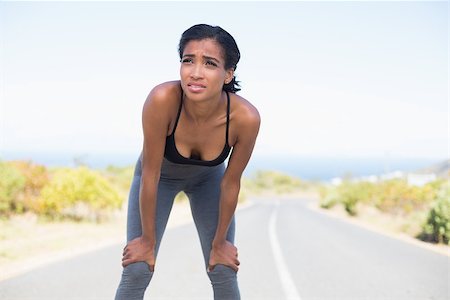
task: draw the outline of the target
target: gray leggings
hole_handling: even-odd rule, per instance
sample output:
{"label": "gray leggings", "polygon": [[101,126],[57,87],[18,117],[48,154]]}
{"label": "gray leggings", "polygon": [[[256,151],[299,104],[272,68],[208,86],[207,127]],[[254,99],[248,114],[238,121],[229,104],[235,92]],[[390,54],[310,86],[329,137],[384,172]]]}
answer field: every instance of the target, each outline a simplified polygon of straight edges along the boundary
{"label": "gray leggings", "polygon": [[[155,255],[157,255],[159,248],[167,223],[174,199],[177,193],[184,191],[189,198],[193,219],[199,235],[205,263],[205,272],[208,265],[212,242],[217,228],[220,196],[220,184],[225,168],[224,163],[214,167],[191,165],[176,164],[169,161],[164,158],[158,187],[156,211],[156,240]],[[148,264],[144,262],[137,262],[129,265],[123,269],[120,283],[116,292],[115,300],[128,300],[143,299],[145,290],[149,284],[153,274],[150,270]],[[235,300],[240,299],[236,273],[233,269],[224,265],[217,265],[212,271],[207,272],[213,288],[215,300]],[[136,164],[134,175],[129,195],[127,223],[127,242],[131,240],[142,235],[139,205],[139,193],[141,177],[141,157]],[[235,222],[233,218],[227,234],[227,240],[234,243]]]}

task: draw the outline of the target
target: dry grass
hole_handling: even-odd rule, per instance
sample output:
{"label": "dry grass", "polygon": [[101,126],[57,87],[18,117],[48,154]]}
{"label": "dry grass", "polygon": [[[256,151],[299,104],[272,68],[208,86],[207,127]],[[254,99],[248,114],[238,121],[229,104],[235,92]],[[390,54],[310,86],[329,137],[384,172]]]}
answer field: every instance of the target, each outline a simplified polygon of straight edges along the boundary
{"label": "dry grass", "polygon": [[101,246],[124,240],[125,236],[125,218],[121,216],[116,217],[113,221],[97,224],[92,223],[62,222],[53,223],[40,221],[33,215],[23,215],[0,221],[0,258],[0,280],[19,274],[25,271],[46,263],[60,259],[66,258],[73,255],[80,254]]}
{"label": "dry grass", "polygon": [[[36,216],[30,214],[14,217],[8,220],[0,220],[0,281],[23,273],[45,264],[65,259],[109,245],[117,243],[124,243],[126,238],[126,211],[124,210],[109,221],[100,224],[85,222],[43,222],[38,220]],[[192,220],[188,201],[178,201],[174,204],[168,224],[168,228],[188,223]]]}

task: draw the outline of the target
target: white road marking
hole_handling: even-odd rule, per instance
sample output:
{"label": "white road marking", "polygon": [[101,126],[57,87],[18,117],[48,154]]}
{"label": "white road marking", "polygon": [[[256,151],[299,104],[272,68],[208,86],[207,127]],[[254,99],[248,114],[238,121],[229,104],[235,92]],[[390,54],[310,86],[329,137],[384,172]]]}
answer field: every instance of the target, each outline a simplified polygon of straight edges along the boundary
{"label": "white road marking", "polygon": [[269,237],[274,256],[275,262],[281,282],[287,300],[301,300],[300,296],[297,290],[294,282],[290,274],[286,263],[283,257],[280,244],[279,244],[276,232],[276,226],[277,212],[279,203],[277,200],[276,206],[271,215],[269,222]]}

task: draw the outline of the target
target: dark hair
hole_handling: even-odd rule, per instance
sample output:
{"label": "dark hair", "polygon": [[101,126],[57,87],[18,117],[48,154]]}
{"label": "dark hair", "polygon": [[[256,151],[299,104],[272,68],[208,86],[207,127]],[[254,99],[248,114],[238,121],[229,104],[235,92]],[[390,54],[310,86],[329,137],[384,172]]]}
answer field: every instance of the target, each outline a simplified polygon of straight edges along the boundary
{"label": "dark hair", "polygon": [[[212,39],[219,43],[223,50],[225,62],[225,69],[231,69],[236,70],[237,64],[240,58],[240,52],[234,38],[225,30],[218,26],[213,26],[205,24],[198,24],[191,27],[184,32],[181,37],[178,50],[180,58],[181,60],[184,49],[188,42],[195,40]],[[235,76],[233,78],[228,84],[223,84],[223,90],[234,93],[241,90]]]}

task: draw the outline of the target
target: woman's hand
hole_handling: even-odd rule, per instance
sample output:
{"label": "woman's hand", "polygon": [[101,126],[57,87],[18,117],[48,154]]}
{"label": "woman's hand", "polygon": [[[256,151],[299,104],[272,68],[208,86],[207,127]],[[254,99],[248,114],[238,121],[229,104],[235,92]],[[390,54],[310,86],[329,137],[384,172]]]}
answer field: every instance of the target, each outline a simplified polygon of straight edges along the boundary
{"label": "woman's hand", "polygon": [[240,263],[238,259],[238,255],[237,248],[229,241],[225,240],[224,242],[220,243],[213,243],[210,255],[208,271],[212,271],[217,264],[225,265],[230,267],[236,272],[238,271]]}
{"label": "woman's hand", "polygon": [[142,261],[147,263],[150,267],[150,271],[153,272],[155,264],[155,255],[154,253],[155,243],[150,241],[151,240],[146,239],[141,236],[130,241],[125,247],[123,253],[122,264],[123,268],[132,263],[138,262]]}

